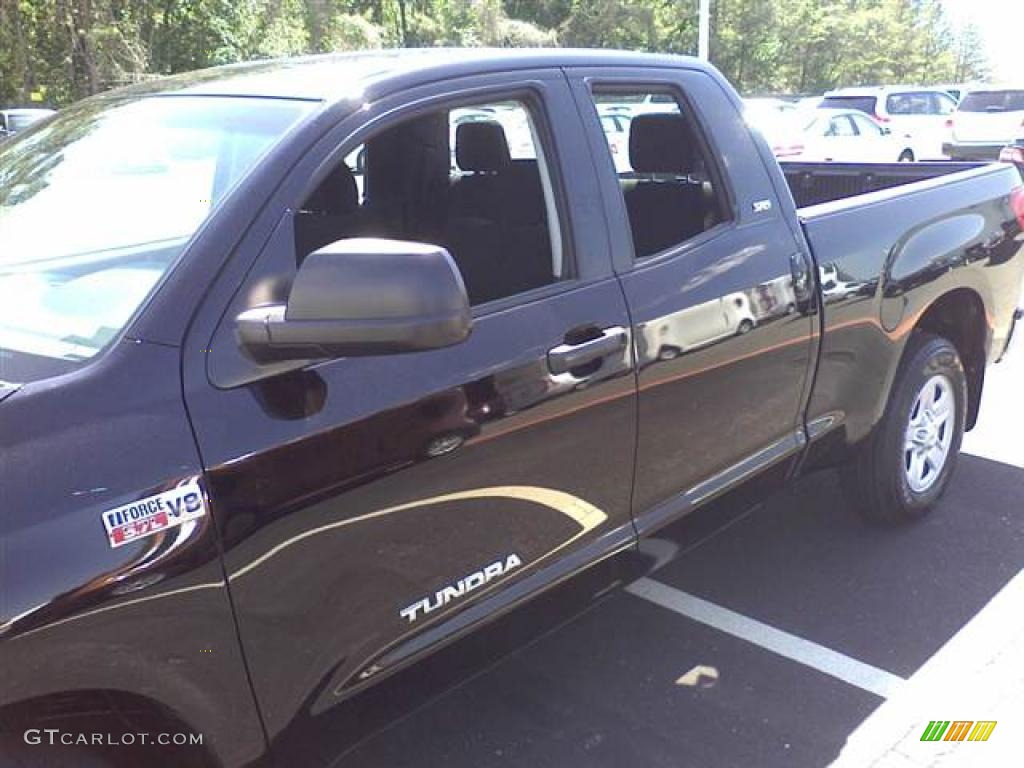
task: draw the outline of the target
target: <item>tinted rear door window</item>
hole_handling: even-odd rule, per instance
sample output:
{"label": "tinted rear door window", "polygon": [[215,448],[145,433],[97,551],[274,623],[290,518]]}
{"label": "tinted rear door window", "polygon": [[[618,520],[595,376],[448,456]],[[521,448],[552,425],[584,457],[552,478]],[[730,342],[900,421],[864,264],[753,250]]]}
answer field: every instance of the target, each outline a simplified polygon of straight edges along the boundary
{"label": "tinted rear door window", "polygon": [[[644,258],[677,246],[723,222],[729,215],[720,180],[722,176],[696,121],[671,92],[660,91],[628,90],[598,87],[593,91],[595,106],[626,109],[636,103],[658,105],[655,110],[635,114],[629,123],[628,164],[616,163],[620,187],[630,221],[636,258]],[[602,128],[608,135],[609,125],[603,119]]]}

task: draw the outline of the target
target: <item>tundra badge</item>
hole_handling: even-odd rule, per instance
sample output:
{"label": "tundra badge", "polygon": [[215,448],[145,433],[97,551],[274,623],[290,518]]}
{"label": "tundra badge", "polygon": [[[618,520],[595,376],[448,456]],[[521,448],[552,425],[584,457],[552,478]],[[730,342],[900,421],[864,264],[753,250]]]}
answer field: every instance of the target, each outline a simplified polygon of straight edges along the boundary
{"label": "tundra badge", "polygon": [[510,553],[507,557],[484,567],[460,579],[454,584],[444,587],[431,596],[424,597],[400,611],[400,615],[405,618],[411,623],[416,621],[421,612],[425,615],[445,605],[454,599],[463,597],[467,593],[480,587],[493,579],[503,575],[522,564],[518,555]]}

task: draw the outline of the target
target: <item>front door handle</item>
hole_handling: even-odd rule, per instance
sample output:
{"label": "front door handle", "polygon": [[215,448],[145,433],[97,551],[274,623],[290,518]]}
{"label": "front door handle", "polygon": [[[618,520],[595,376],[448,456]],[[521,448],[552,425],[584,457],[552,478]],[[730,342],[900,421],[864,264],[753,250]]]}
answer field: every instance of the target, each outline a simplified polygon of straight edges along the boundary
{"label": "front door handle", "polygon": [[620,352],[626,347],[628,340],[628,335],[624,327],[614,326],[602,330],[597,337],[575,344],[564,343],[551,349],[547,354],[549,370],[554,374],[563,374],[597,360]]}

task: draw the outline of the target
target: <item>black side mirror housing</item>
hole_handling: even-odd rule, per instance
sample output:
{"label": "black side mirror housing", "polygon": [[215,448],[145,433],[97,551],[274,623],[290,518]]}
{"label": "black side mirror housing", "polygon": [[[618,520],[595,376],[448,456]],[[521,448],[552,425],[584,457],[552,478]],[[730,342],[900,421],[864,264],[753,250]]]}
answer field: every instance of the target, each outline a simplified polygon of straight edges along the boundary
{"label": "black side mirror housing", "polygon": [[336,241],[309,254],[300,266],[286,303],[248,309],[236,316],[236,332],[243,349],[257,361],[306,360],[420,351],[454,345],[466,339],[471,332],[472,317],[467,294],[460,274],[449,253],[441,246],[375,238],[356,238]]}

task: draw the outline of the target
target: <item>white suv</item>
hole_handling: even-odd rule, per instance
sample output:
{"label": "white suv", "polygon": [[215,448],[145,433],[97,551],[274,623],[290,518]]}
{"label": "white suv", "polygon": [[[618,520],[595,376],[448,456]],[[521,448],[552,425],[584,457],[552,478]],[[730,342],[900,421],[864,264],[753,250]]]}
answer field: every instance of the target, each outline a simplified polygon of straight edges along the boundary
{"label": "white suv", "polygon": [[962,100],[957,111],[952,117],[952,135],[944,150],[957,160],[996,160],[1002,148],[1024,134],[1024,86],[1012,87],[987,86],[970,92]]}
{"label": "white suv", "polygon": [[848,88],[827,92],[820,103],[820,107],[836,109],[854,109],[867,113],[890,129],[893,135],[906,139],[913,152],[913,160],[928,160],[945,159],[944,144],[948,142],[950,129],[948,122],[958,104],[944,89],[931,87],[888,86],[876,87]]}

